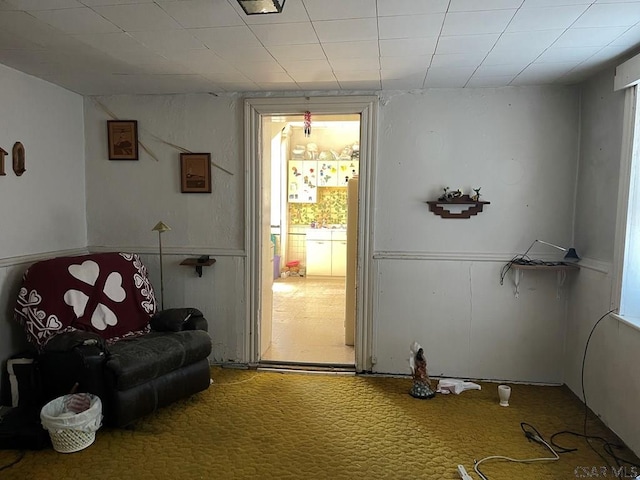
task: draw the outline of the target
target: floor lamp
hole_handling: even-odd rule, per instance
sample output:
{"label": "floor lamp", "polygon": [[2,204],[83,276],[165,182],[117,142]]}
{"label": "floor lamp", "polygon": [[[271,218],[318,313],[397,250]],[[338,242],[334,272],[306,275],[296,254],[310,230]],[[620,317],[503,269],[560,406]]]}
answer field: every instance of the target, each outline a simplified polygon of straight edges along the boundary
{"label": "floor lamp", "polygon": [[171,230],[171,228],[163,222],[159,221],[151,231],[158,231],[159,249],[160,275],[160,279],[161,301],[161,310],[164,310],[164,302],[163,304],[164,296],[163,273],[163,266],[162,247],[161,236],[163,232]]}

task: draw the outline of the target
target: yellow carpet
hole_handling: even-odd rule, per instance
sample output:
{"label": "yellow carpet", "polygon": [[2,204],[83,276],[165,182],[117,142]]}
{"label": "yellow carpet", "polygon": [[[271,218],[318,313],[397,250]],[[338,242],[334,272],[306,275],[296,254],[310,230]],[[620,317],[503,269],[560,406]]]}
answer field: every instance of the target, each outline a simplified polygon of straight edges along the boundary
{"label": "yellow carpet", "polygon": [[[457,479],[456,464],[463,464],[475,480],[479,478],[473,471],[473,461],[493,454],[520,458],[547,457],[550,453],[537,443],[528,442],[520,428],[520,422],[529,422],[548,440],[551,434],[563,430],[582,431],[584,407],[566,387],[513,385],[509,408],[498,406],[496,383],[482,383],[482,391],[466,391],[459,395],[437,395],[433,400],[417,400],[407,394],[412,384],[410,378],[396,378],[251,371],[212,367],[213,384],[209,390],[166,408],[136,423],[135,428],[126,430],[100,429],[93,445],[79,452],[64,455],[53,450],[28,451],[19,463],[0,472],[2,480],[121,479],[360,479]],[[535,479],[561,479],[588,478],[580,468],[605,467],[606,463],[579,438],[563,435],[555,440],[564,447],[577,447],[579,451],[562,454],[559,461],[525,465],[502,462],[483,463],[482,470],[490,480]],[[615,441],[615,437],[593,416],[589,416],[588,432]],[[0,467],[14,461],[19,451],[0,451]],[[627,449],[615,453],[638,461]]]}

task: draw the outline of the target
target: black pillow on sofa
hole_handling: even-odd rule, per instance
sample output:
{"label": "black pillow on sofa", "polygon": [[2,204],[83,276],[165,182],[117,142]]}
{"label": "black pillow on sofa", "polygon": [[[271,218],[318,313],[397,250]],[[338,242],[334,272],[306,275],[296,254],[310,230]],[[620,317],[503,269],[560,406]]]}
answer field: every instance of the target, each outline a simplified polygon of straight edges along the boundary
{"label": "black pillow on sofa", "polygon": [[203,317],[202,312],[194,308],[175,308],[160,311],[153,315],[150,321],[150,328],[155,331],[176,332],[188,329],[193,329],[194,321]]}

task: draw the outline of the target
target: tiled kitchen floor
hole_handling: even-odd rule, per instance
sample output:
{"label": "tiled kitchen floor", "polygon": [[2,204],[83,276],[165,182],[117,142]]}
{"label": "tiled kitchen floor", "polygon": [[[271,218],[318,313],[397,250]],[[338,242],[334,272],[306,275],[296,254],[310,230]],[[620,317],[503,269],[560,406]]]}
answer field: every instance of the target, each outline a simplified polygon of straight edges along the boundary
{"label": "tiled kitchen floor", "polygon": [[325,364],[354,365],[355,361],[354,347],[344,345],[345,291],[345,277],[288,277],[276,279],[273,285],[274,299],[272,345],[261,358],[266,361]]}

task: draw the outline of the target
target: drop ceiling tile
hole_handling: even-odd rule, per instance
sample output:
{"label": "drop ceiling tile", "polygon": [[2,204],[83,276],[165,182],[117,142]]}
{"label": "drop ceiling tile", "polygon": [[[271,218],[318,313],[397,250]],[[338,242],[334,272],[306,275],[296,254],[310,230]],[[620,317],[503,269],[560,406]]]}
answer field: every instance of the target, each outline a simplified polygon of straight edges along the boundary
{"label": "drop ceiling tile", "polygon": [[378,57],[374,59],[368,58],[350,58],[346,59],[334,59],[329,61],[330,64],[335,71],[359,71],[376,69],[379,70],[380,66]]}
{"label": "drop ceiling tile", "polygon": [[425,56],[390,57],[384,57],[380,59],[383,78],[386,75],[388,79],[390,74],[393,76],[392,72],[403,72],[403,74],[414,74],[420,72],[424,75],[431,64],[433,55],[427,55]]}
{"label": "drop ceiling tile", "polygon": [[303,60],[324,59],[326,58],[325,53],[320,45],[316,43],[317,44],[293,45],[280,45],[267,47],[267,49],[275,59],[279,61],[284,60]]}
{"label": "drop ceiling tile", "polygon": [[481,64],[473,75],[476,76],[490,77],[511,76],[512,78],[525,69],[529,63],[511,63],[509,64],[489,65]]}
{"label": "drop ceiling tile", "polygon": [[432,67],[457,67],[476,66],[480,64],[485,57],[485,54],[452,54],[442,55],[434,54],[431,64]]}
{"label": "drop ceiling tile", "polygon": [[328,59],[353,58],[377,58],[379,55],[379,49],[378,42],[374,41],[355,41],[353,42],[347,42],[325,43],[322,47]]}
{"label": "drop ceiling tile", "polygon": [[379,70],[355,71],[348,70],[346,71],[334,71],[335,76],[340,83],[345,82],[351,82],[358,81],[371,82],[380,81],[380,74]]}
{"label": "drop ceiling tile", "polygon": [[538,30],[565,29],[572,25],[585,11],[589,5],[576,5],[574,6],[563,6],[539,8],[520,9],[516,14],[506,30],[510,32],[533,31]]}
{"label": "drop ceiling tile", "polygon": [[411,15],[380,17],[378,21],[379,35],[381,39],[412,38],[415,37],[431,37],[439,35],[445,15],[442,12],[437,14]]}
{"label": "drop ceiling tile", "polygon": [[535,63],[564,63],[573,62],[575,65],[587,59],[599,51],[601,47],[580,47],[558,48],[554,47],[550,48],[544,52],[536,59]]}
{"label": "drop ceiling tile", "polygon": [[318,40],[310,22],[302,22],[300,23],[274,24],[268,25],[253,25],[249,27],[264,46],[296,44],[306,44],[317,43]]}
{"label": "drop ceiling tile", "polygon": [[[154,0],[80,0],[84,4],[91,7],[95,6],[114,5],[139,4],[146,3],[154,3]],[[160,3],[156,1],[155,3]]]}
{"label": "drop ceiling tile", "polygon": [[130,33],[134,38],[151,50],[161,54],[178,51],[198,49],[206,49],[205,45],[199,40],[194,37],[186,30],[167,30],[165,31],[139,31]]}
{"label": "drop ceiling tile", "polygon": [[335,76],[331,70],[300,69],[287,69],[287,71],[291,77],[297,82],[335,82],[336,80]]}
{"label": "drop ceiling tile", "polygon": [[220,82],[216,82],[218,86],[227,92],[243,92],[260,91],[259,87],[255,83],[247,81],[248,82],[232,82],[228,83]]}
{"label": "drop ceiling tile", "polygon": [[376,17],[376,0],[304,0],[304,4],[308,13],[309,17],[312,21],[323,20],[365,18],[369,17],[373,18]]}
{"label": "drop ceiling tile", "polygon": [[249,46],[251,47],[227,48],[218,49],[213,47],[211,49],[221,57],[233,63],[238,62],[269,61],[273,61],[273,58],[269,52],[262,46],[256,47]]}
{"label": "drop ceiling tile", "polygon": [[448,12],[457,12],[482,11],[491,10],[512,9],[516,9],[520,7],[522,3],[522,0],[451,0]]}
{"label": "drop ceiling tile", "polygon": [[510,9],[506,10],[500,10],[469,12],[455,12],[447,14],[442,30],[442,35],[461,35],[482,34],[499,33],[503,32],[513,17],[516,11],[515,9]]}
{"label": "drop ceiling tile", "polygon": [[381,80],[357,80],[351,81],[347,80],[345,81],[339,81],[340,86],[342,90],[354,91],[355,90],[376,91],[381,90]]}
{"label": "drop ceiling tile", "polygon": [[394,0],[392,1],[385,0],[377,2],[378,14],[381,17],[387,16],[410,15],[415,15],[439,13],[443,13],[447,12],[449,0],[431,0],[427,1],[405,0]]}
{"label": "drop ceiling tile", "polygon": [[307,71],[311,72],[330,73],[333,77],[333,70],[327,60],[319,60],[288,60],[281,62],[282,67],[291,74],[296,74]]}
{"label": "drop ceiling tile", "polygon": [[293,79],[285,72],[264,71],[258,66],[250,65],[246,64],[243,69],[238,69],[242,73],[250,80],[256,83],[294,83]]}
{"label": "drop ceiling tile", "polygon": [[232,71],[222,72],[217,71],[213,72],[205,72],[200,74],[207,78],[216,83],[223,83],[228,84],[233,82],[242,83],[254,83],[245,76],[240,72],[236,70]]}
{"label": "drop ceiling tile", "polygon": [[313,27],[321,43],[349,42],[373,40],[378,40],[378,29],[376,19],[353,19],[349,20],[334,20],[313,22]]}
{"label": "drop ceiling tile", "polygon": [[45,0],[47,1],[39,0],[5,0],[0,7],[0,10],[9,9],[14,9],[27,11],[50,10],[72,8],[80,8],[85,6],[77,0]]}
{"label": "drop ceiling tile", "polygon": [[122,29],[129,32],[136,31],[177,29],[182,26],[160,8],[157,4],[153,3],[149,4],[144,4],[112,5],[94,7],[95,11]]}
{"label": "drop ceiling tile", "polygon": [[435,51],[438,40],[438,37],[434,36],[430,37],[426,37],[406,39],[388,39],[379,41],[380,47],[380,55],[383,57],[432,55]]}
{"label": "drop ceiling tile", "polygon": [[575,64],[571,63],[567,64],[559,63],[548,63],[544,64],[532,64],[512,80],[512,85],[529,85],[552,84],[558,79],[572,70]]}
{"label": "drop ceiling tile", "polygon": [[627,27],[608,27],[604,28],[572,28],[568,30],[554,43],[553,47],[575,47],[598,46],[605,46],[611,43],[622,35],[627,29]]}
{"label": "drop ceiling tile", "polygon": [[444,36],[440,37],[437,46],[436,54],[452,54],[475,53],[488,53],[494,46],[500,35],[498,34],[487,34],[483,35],[470,35]]}
{"label": "drop ceiling tile", "polygon": [[283,83],[275,82],[259,82],[261,83],[255,82],[262,91],[299,91],[300,87],[294,82]]}
{"label": "drop ceiling tile", "polygon": [[263,47],[255,35],[247,26],[231,26],[227,27],[218,27],[208,28],[188,29],[192,35],[200,40],[208,47],[215,50],[219,50],[232,47],[237,51],[244,47]]}
{"label": "drop ceiling tile", "polygon": [[521,8],[531,8],[548,7],[568,5],[589,5],[595,2],[593,0],[525,0]]}
{"label": "drop ceiling tile", "polygon": [[340,86],[336,80],[331,81],[320,81],[298,82],[298,86],[305,91],[325,91],[338,90]]}
{"label": "drop ceiling tile", "polygon": [[32,11],[31,15],[53,27],[58,29],[68,34],[97,33],[120,32],[119,28],[95,12],[88,8],[71,8],[73,9],[46,10]]}
{"label": "drop ceiling tile", "polygon": [[124,32],[115,32],[113,33],[107,33],[85,34],[73,35],[74,38],[102,51],[113,52],[117,52],[125,50],[145,49],[142,44],[129,34]]}
{"label": "drop ceiling tile", "polygon": [[508,86],[515,77],[514,75],[498,76],[482,76],[474,75],[468,82],[465,86],[473,88],[500,87]]}
{"label": "drop ceiling tile", "polygon": [[631,3],[599,4],[593,5],[575,22],[574,27],[597,27],[620,26],[630,26],[635,24],[640,21],[640,2],[636,2]]}
{"label": "drop ceiling tile", "polygon": [[458,87],[464,87],[467,82],[474,72],[474,67],[453,67],[439,68],[433,67],[428,70],[425,81],[425,88]]}
{"label": "drop ceiling tile", "polygon": [[192,73],[210,73],[214,72],[225,73],[237,73],[237,69],[227,61],[221,58],[212,51],[207,49],[202,50],[192,50],[169,53],[163,56],[168,60],[184,66]]}
{"label": "drop ceiling tile", "polygon": [[210,0],[182,0],[178,1],[168,1],[158,2],[163,10],[178,22],[183,28],[197,28],[223,26],[244,25],[244,22],[234,8],[227,2],[213,2]]}
{"label": "drop ceiling tile", "polygon": [[406,90],[421,89],[423,86],[425,78],[425,74],[399,78],[382,78],[382,88],[386,90]]}
{"label": "drop ceiling tile", "polygon": [[500,52],[510,51],[516,58],[521,52],[526,54],[535,53],[539,54],[554,43],[565,30],[554,30],[523,32],[518,32],[504,33],[498,40],[489,55]]}
{"label": "drop ceiling tile", "polygon": [[640,26],[637,25],[628,29],[619,37],[614,40],[611,44],[616,45],[634,46],[640,43]]}
{"label": "drop ceiling tile", "polygon": [[510,64],[516,64],[523,63],[528,64],[534,61],[540,54],[544,50],[536,51],[532,50],[526,51],[520,51],[508,49],[502,50],[498,50],[494,49],[487,55],[483,61],[483,65],[492,66]]}

